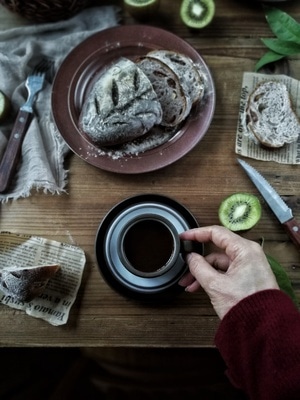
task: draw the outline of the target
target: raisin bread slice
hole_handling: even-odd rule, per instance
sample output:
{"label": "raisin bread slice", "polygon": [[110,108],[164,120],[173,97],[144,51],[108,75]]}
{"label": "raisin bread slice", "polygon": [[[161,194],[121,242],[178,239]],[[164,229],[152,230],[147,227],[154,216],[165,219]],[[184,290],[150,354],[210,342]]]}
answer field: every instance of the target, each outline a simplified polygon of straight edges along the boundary
{"label": "raisin bread slice", "polygon": [[147,56],[156,58],[166,63],[178,76],[185,93],[191,100],[193,105],[200,101],[203,97],[204,93],[205,83],[204,76],[189,57],[183,54],[179,53],[169,50],[153,50],[147,54]]}
{"label": "raisin bread slice", "polygon": [[81,130],[87,134],[91,140],[101,146],[110,146],[130,141],[143,135],[147,132],[155,125],[160,123],[162,119],[162,109],[156,93],[153,89],[152,84],[140,68],[133,62],[126,58],[121,58],[110,67],[99,77],[83,105],[79,121]]}
{"label": "raisin bread slice", "polygon": [[247,129],[251,132],[261,145],[270,148],[280,148],[286,144],[294,142],[297,140],[300,134],[300,123],[293,109],[289,93],[286,85],[280,82],[270,80],[262,82],[256,86],[253,92],[249,95],[246,111],[246,119]]}
{"label": "raisin bread slice", "polygon": [[60,269],[60,265],[48,265],[44,266],[22,267],[5,267],[0,270],[0,289],[5,295],[9,295],[19,301],[23,301],[27,302],[40,295],[41,295],[48,282],[56,273]]}
{"label": "raisin bread slice", "polygon": [[190,98],[186,96],[177,74],[164,62],[156,58],[147,55],[136,60],[137,65],[149,78],[161,104],[163,113],[161,125],[171,127],[176,126],[184,120],[190,112],[192,104]]}

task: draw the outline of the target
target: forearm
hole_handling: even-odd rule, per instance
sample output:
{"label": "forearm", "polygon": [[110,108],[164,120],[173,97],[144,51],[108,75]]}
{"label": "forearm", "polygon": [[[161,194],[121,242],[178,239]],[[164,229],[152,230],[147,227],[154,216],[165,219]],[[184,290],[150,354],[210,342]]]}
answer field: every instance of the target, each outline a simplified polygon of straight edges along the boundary
{"label": "forearm", "polygon": [[266,290],[247,297],[229,311],[221,322],[215,340],[217,346],[228,367],[228,375],[233,384],[246,392],[250,399],[260,400],[268,398],[268,400],[299,399],[300,393],[300,314],[288,297],[279,290]]}

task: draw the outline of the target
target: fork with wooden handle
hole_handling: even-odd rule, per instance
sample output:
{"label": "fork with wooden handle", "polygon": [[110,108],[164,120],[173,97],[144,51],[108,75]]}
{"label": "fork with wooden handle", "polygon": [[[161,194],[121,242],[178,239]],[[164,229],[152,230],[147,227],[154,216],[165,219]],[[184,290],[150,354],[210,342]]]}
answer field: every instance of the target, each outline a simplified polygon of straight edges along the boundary
{"label": "fork with wooden handle", "polygon": [[37,94],[43,87],[45,79],[46,73],[52,66],[53,60],[43,59],[34,69],[32,74],[28,76],[25,85],[28,91],[28,97],[24,105],[19,110],[14,124],[3,156],[0,165],[0,193],[6,192],[11,182],[20,158],[22,145],[25,136],[33,116],[33,104]]}

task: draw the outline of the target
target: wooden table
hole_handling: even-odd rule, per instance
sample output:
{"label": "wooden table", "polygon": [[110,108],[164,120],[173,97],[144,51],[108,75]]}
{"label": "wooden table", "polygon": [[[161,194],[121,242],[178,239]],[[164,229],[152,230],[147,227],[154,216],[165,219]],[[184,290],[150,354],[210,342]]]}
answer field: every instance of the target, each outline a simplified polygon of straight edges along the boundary
{"label": "wooden table", "polygon": [[[95,235],[100,221],[115,204],[130,196],[143,193],[155,193],[170,196],[188,207],[201,225],[218,224],[217,210],[224,196],[240,191],[258,194],[236,161],[235,140],[242,76],[244,71],[253,71],[255,63],[266,50],[258,38],[272,36],[260,5],[253,1],[224,0],[216,2],[216,14],[211,26],[198,32],[192,32],[181,23],[179,16],[179,1],[161,0],[162,6],[160,16],[153,24],[168,30],[187,40],[204,57],[214,77],[217,99],[215,114],[211,125],[204,139],[188,154],[174,164],[156,172],[134,175],[114,174],[95,168],[73,154],[66,159],[66,166],[69,170],[68,194],[57,196],[34,193],[28,198],[1,204],[0,230],[37,235],[78,245],[85,251],[87,259],[83,281],[67,325],[60,327],[54,327],[41,320],[32,318],[19,311],[4,306],[0,306],[0,346],[41,346],[116,347],[120,346],[141,347],[212,347],[218,319],[206,294],[202,291],[192,295],[184,293],[168,304],[144,305],[123,297],[110,288],[101,277],[95,260],[94,249]],[[300,299],[300,259],[299,254],[268,207],[264,202],[261,222],[244,236],[256,240],[264,237],[265,249],[282,263],[291,279]],[[300,219],[299,167],[251,160],[251,164],[257,167],[292,206],[295,216]],[[29,23],[0,7],[0,27],[5,28]],[[300,8],[296,0],[280,6],[300,21]],[[290,62],[292,76],[300,80],[300,59],[294,56]],[[123,23],[130,24],[137,22],[125,13]]]}

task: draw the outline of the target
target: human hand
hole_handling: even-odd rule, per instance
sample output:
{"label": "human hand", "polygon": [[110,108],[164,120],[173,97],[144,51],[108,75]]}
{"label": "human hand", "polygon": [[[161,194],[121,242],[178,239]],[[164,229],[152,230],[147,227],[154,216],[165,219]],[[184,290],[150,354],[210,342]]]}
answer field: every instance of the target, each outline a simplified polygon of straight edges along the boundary
{"label": "human hand", "polygon": [[211,253],[204,257],[195,253],[189,253],[187,256],[187,261],[189,268],[189,272],[179,281],[179,285],[183,286],[187,292],[194,292],[202,288],[206,291],[217,314],[221,320],[231,308],[244,298],[259,291],[269,289],[279,289],[277,282],[264,253],[260,245],[257,243],[242,237],[221,226],[210,226],[193,229],[185,232],[180,235],[181,239],[186,240],[192,240],[202,242],[211,242],[224,251]]}

